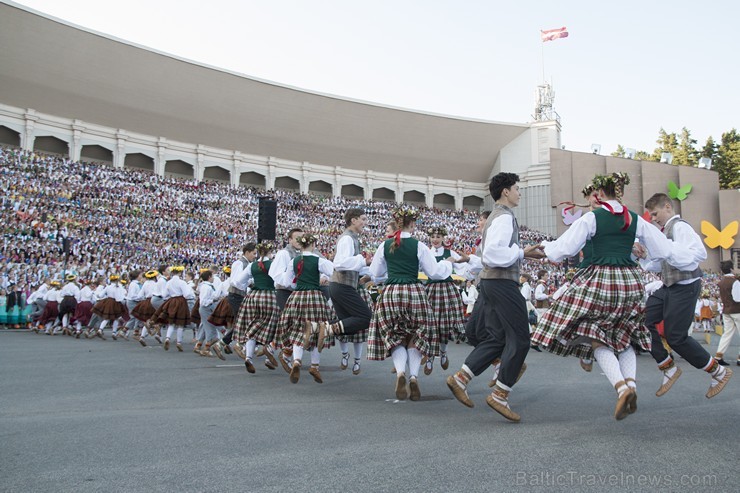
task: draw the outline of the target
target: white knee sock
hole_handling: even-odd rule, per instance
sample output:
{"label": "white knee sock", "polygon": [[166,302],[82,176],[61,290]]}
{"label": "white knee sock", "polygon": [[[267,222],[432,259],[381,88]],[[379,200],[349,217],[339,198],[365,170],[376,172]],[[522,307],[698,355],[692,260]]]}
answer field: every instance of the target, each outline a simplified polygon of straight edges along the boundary
{"label": "white knee sock", "polygon": [[76,331],[79,332],[81,332],[81,322],[77,321],[79,322],[75,322]]}
{"label": "white knee sock", "polygon": [[317,348],[314,348],[311,352],[311,364],[314,365],[319,365],[320,363],[320,353],[319,353]]}
{"label": "white knee sock", "polygon": [[349,343],[340,341],[339,343],[341,352],[343,353],[347,353],[349,349]]}
{"label": "white knee sock", "polygon": [[391,354],[393,361],[397,374],[405,374],[406,370],[406,365],[408,357],[407,351],[404,346],[398,346],[392,349]]}
{"label": "white knee sock", "polygon": [[65,314],[63,317],[62,322],[62,326],[66,328],[68,326],[69,320],[69,314]]}
{"label": "white knee sock", "polygon": [[142,339],[147,337],[148,333],[146,326],[145,325],[142,329],[141,333],[141,337]]}
{"label": "white knee sock", "polygon": [[100,324],[99,330],[103,331],[106,326],[107,326],[108,320],[103,320]]}
{"label": "white knee sock", "polygon": [[620,370],[625,379],[630,378],[634,380],[627,382],[627,385],[632,388],[636,388],[636,367],[636,355],[634,350],[632,347],[628,347],[625,351],[621,352],[618,356]]}
{"label": "white knee sock", "polygon": [[417,377],[421,365],[422,355],[420,351],[416,347],[408,348],[409,368],[409,372],[411,377]]}
{"label": "white knee sock", "polygon": [[168,325],[167,330],[166,337],[167,339],[171,339],[171,338],[174,333],[174,325]]}
{"label": "white knee sock", "polygon": [[363,343],[353,343],[353,347],[354,355],[355,359],[360,359],[362,358],[363,350]]}
{"label": "white knee sock", "polygon": [[293,348],[293,357],[294,361],[297,360],[301,360],[301,362],[303,358],[304,348],[303,347],[298,345],[294,345]]}
{"label": "white knee sock", "polygon": [[180,327],[178,327],[177,330],[177,343],[180,344],[182,343],[183,337],[184,328]]}
{"label": "white knee sock", "polygon": [[603,346],[599,346],[594,351],[594,357],[602,370],[614,388],[617,384],[617,382],[624,381],[624,377],[621,372],[619,362],[612,349]]}
{"label": "white knee sock", "polygon": [[248,339],[246,343],[246,355],[247,359],[253,359],[256,346],[256,340],[252,339]]}

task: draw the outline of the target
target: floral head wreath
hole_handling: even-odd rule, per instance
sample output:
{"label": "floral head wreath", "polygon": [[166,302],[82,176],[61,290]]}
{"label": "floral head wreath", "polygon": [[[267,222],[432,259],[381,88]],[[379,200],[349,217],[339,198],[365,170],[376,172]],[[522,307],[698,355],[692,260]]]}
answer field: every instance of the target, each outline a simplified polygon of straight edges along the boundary
{"label": "floral head wreath", "polygon": [[184,266],[172,266],[170,269],[171,272],[180,273],[184,271]]}
{"label": "floral head wreath", "polygon": [[304,248],[316,242],[317,238],[313,235],[309,233],[304,233],[304,234],[298,237],[297,240],[300,245]]}
{"label": "floral head wreath", "polygon": [[202,274],[209,271],[211,269],[207,268],[200,268],[199,271],[200,274]]}
{"label": "floral head wreath", "polygon": [[583,187],[582,192],[582,193],[584,197],[588,197],[594,193],[595,192],[595,188],[593,184],[594,183],[590,183]]}
{"label": "floral head wreath", "polygon": [[410,221],[415,221],[419,218],[420,214],[418,210],[410,208],[400,207],[392,211],[392,216],[394,220],[401,224],[406,224]]}
{"label": "floral head wreath", "polygon": [[616,197],[621,202],[624,190],[624,187],[630,183],[630,176],[625,172],[616,172],[609,175],[598,175],[593,179],[592,184],[594,191],[606,188],[613,186],[615,191]]}
{"label": "floral head wreath", "polygon": [[109,276],[109,281],[114,282],[116,282],[120,280],[120,276],[118,275],[113,275]]}
{"label": "floral head wreath", "polygon": [[225,274],[230,274],[232,270],[231,271],[231,267],[227,266],[226,266],[222,269]]}
{"label": "floral head wreath", "polygon": [[72,281],[76,280],[77,276],[73,274],[67,274],[66,276],[66,280],[68,281]]}
{"label": "floral head wreath", "polygon": [[427,229],[427,234],[431,236],[432,235],[436,235],[447,236],[448,233],[445,227],[439,226],[437,227],[432,227]]}
{"label": "floral head wreath", "polygon": [[265,253],[269,252],[275,248],[273,244],[269,242],[262,242],[258,244],[256,248],[257,248],[258,252]]}
{"label": "floral head wreath", "polygon": [[51,281],[50,285],[53,286],[57,287],[61,285],[62,284],[59,281],[55,280],[52,281]]}
{"label": "floral head wreath", "polygon": [[150,270],[144,274],[145,278],[149,279],[153,279],[157,277],[159,274],[159,272],[155,270]]}

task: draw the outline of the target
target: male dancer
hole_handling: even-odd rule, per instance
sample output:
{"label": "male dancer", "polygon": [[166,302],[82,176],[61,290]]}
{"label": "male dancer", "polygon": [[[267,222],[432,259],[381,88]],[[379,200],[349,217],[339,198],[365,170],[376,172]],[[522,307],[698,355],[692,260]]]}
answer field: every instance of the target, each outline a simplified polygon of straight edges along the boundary
{"label": "male dancer", "polygon": [[485,225],[481,244],[483,269],[480,274],[480,294],[484,299],[483,312],[485,323],[490,329],[484,332],[485,339],[479,342],[470,354],[461,369],[447,379],[448,386],[458,400],[469,408],[474,405],[467,393],[467,386],[472,378],[484,372],[495,359],[501,357],[502,362],[497,381],[486,401],[490,407],[507,419],[518,422],[521,417],[511,409],[508,403],[508,395],[518,376],[530,347],[529,327],[525,301],[519,290],[520,263],[523,258],[543,258],[544,254],[538,245],[530,245],[523,249],[520,247],[518,223],[511,209],[520,203],[519,176],[512,173],[500,173],[492,178],[489,187],[495,205]]}
{"label": "male dancer", "polygon": [[[715,357],[721,365],[726,366],[729,364],[722,358],[729,347],[734,335],[740,332],[740,281],[732,272],[732,261],[728,260],[720,263],[720,267],[723,274],[722,280],[718,284],[720,297],[723,307],[723,326],[724,330],[719,342],[717,352]],[[740,366],[740,352],[737,359],[737,366]]]}

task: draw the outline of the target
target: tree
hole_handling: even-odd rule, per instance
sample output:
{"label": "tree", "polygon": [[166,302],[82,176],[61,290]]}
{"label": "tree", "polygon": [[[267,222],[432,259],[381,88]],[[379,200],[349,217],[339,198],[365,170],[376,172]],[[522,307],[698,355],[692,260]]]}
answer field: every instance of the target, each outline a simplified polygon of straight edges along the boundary
{"label": "tree", "polygon": [[655,159],[653,155],[641,150],[636,152],[634,160],[647,161],[659,161],[659,156],[658,154],[658,159]]}
{"label": "tree", "polygon": [[625,157],[625,150],[621,144],[619,144],[614,152],[611,153],[611,156],[615,157],[619,157],[621,158]]}
{"label": "tree", "polygon": [[709,136],[701,152],[701,157],[707,157],[713,160],[716,156],[717,150],[717,146],[712,137]]}
{"label": "tree", "polygon": [[698,158],[700,153],[696,150],[694,146],[697,142],[696,139],[692,139],[689,130],[685,127],[683,127],[679,139],[679,144],[673,154],[673,164],[695,166],[698,164]]}
{"label": "tree", "polygon": [[651,160],[660,161],[661,155],[663,153],[670,153],[675,156],[678,146],[678,139],[676,133],[668,133],[661,127],[659,132],[659,136],[656,142],[659,146],[654,151]]}
{"label": "tree", "polygon": [[713,161],[713,169],[719,173],[720,189],[731,189],[740,188],[740,136],[734,127],[731,131],[723,133],[721,142],[717,149],[716,155]]}

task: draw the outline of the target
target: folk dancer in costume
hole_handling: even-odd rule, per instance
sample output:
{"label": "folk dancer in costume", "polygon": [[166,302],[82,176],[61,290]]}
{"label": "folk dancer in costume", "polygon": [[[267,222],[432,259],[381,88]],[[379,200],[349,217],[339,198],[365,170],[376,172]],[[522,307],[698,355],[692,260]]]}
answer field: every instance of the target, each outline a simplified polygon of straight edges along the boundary
{"label": "folk dancer in costume", "polygon": [[[349,365],[349,344],[353,344],[353,353],[354,359],[352,367],[352,375],[359,375],[361,371],[361,361],[364,344],[367,340],[368,335],[366,330],[352,335],[341,335],[336,338],[339,342],[342,355],[340,363],[340,370],[346,370]],[[369,265],[360,271],[360,276],[358,283],[357,291],[372,313],[374,309],[374,302],[369,291],[374,285],[370,274]]]}
{"label": "folk dancer in costume", "polygon": [[257,257],[244,272],[248,277],[247,283],[251,283],[251,289],[241,306],[235,320],[235,337],[238,343],[245,345],[246,352],[245,365],[247,372],[252,373],[256,371],[253,361],[255,356],[255,348],[257,344],[263,345],[266,358],[265,365],[268,369],[273,370],[277,368],[277,362],[274,356],[274,350],[273,343],[276,339],[280,314],[278,307],[273,279],[269,275],[269,270],[272,262],[269,256],[273,248],[270,243],[262,242],[257,245]]}
{"label": "folk dancer in costume", "polygon": [[[370,266],[370,275],[376,279],[388,276],[382,294],[378,299],[371,323],[368,344],[368,360],[383,360],[388,357],[392,357],[397,376],[395,390],[397,400],[405,400],[410,393],[410,400],[417,401],[421,397],[418,374],[423,356],[431,357],[438,356],[440,351],[438,333],[434,328],[428,296],[417,276],[420,270],[431,279],[440,280],[449,277],[453,267],[452,256],[438,263],[428,247],[411,236],[415,228],[419,213],[414,209],[400,208],[393,211],[393,218],[400,229],[389,239],[380,244]],[[409,370],[408,390],[406,367],[408,362]]]}
{"label": "folk dancer in costume", "polygon": [[[432,319],[434,330],[438,332],[440,343],[440,365],[443,370],[448,370],[449,362],[447,355],[447,346],[449,341],[458,340],[464,332],[464,320],[462,306],[462,298],[451,277],[441,280],[428,280],[425,289],[428,296],[432,312]],[[432,227],[427,230],[431,244],[429,248],[437,263],[451,257],[455,263],[464,263],[468,261],[468,257],[443,246],[447,236],[447,230],[443,227]],[[431,375],[433,368],[434,356],[423,359],[425,375]]]}
{"label": "folk dancer in costume", "polygon": [[59,305],[59,309],[58,318],[61,323],[62,332],[67,335],[72,335],[72,332],[70,328],[70,320],[73,316],[80,298],[80,289],[76,282],[77,276],[74,274],[66,274],[66,283],[60,291],[61,302]]}
{"label": "folk dancer in costume", "polygon": [[38,321],[44,311],[46,304],[45,296],[49,289],[50,284],[50,280],[46,279],[29,297],[27,303],[32,306],[32,310],[29,316],[29,319],[32,323],[34,332],[38,333]]}
{"label": "folk dancer in costume", "polygon": [[593,182],[601,207],[585,214],[574,222],[557,241],[543,242],[544,250],[550,260],[556,262],[577,255],[591,239],[592,252],[591,265],[575,277],[571,286],[543,317],[531,339],[555,354],[564,356],[575,354],[582,358],[595,359],[617,393],[614,418],[620,420],[636,411],[636,356],[633,345],[649,352],[651,346],[650,333],[643,323],[642,307],[644,292],[642,278],[636,263],[631,256],[636,238],[647,244],[653,257],[657,259],[672,258],[672,246],[656,228],[622,204],[623,189],[629,182],[629,176],[623,172],[604,176],[596,176]]}
{"label": "folk dancer in costume", "polygon": [[61,283],[56,280],[52,280],[45,296],[46,303],[43,311],[38,321],[39,323],[39,330],[45,329],[45,333],[48,335],[53,335],[53,322],[58,318],[59,298]]}
{"label": "folk dancer in costume", "polygon": [[[276,296],[278,307],[281,312],[284,310],[287,300],[292,292],[291,283],[292,279],[288,278],[288,285],[282,285],[281,281],[286,277],[286,273],[291,269],[293,260],[300,252],[300,245],[297,239],[302,235],[303,230],[299,228],[292,228],[287,235],[287,243],[285,247],[276,253],[269,270],[269,275],[273,279],[276,290]],[[288,347],[283,347],[279,360],[283,368],[287,373],[291,373],[292,365],[290,357],[292,353],[292,348]]]}
{"label": "folk dancer in costume", "polygon": [[130,316],[129,321],[125,324],[124,328],[126,336],[130,333],[137,337],[136,333],[142,324],[140,322],[132,313],[139,302],[142,301],[141,292],[143,285],[143,273],[139,270],[132,270],[129,274],[130,282],[125,299],[125,304]]}
{"label": "folk dancer in costume", "polygon": [[[296,239],[301,248],[301,254],[294,259],[289,271],[278,281],[284,286],[295,284],[295,288],[288,299],[279,321],[279,335],[284,346],[293,346],[293,362],[289,377],[292,384],[299,381],[304,351],[310,351],[311,364],[309,373],[317,383],[324,383],[319,369],[320,357],[318,341],[323,339],[319,334],[319,323],[328,320],[330,316],[330,310],[320,289],[322,275],[329,277],[333,274],[333,263],[313,252],[318,239],[309,233],[305,233]],[[331,336],[325,336],[322,341],[325,347],[333,345],[335,339]]]}
{"label": "folk dancer in costume", "polygon": [[700,332],[709,332],[713,331],[712,324],[714,317],[714,312],[716,309],[716,304],[711,301],[708,289],[701,292],[701,297],[697,300],[695,309],[696,325],[696,330]]}
{"label": "folk dancer in costume", "polygon": [[548,287],[547,283],[549,279],[549,274],[545,269],[540,269],[537,273],[538,278],[534,294],[535,303],[534,305],[539,319],[550,306],[550,297],[548,291]]}
{"label": "folk dancer in costume", "polygon": [[[732,273],[732,261],[728,260],[720,263],[720,267],[723,275],[722,279],[718,283],[720,299],[723,307],[722,317],[723,321],[723,333],[720,339],[715,357],[721,365],[726,366],[729,364],[723,358],[729,347],[734,335],[740,333],[740,280]],[[737,366],[740,366],[740,353],[738,353],[737,362]]]}
{"label": "folk dancer in costume", "polygon": [[[360,272],[370,264],[371,258],[362,251],[360,245],[360,236],[365,227],[367,220],[364,210],[359,208],[350,208],[344,213],[345,230],[338,238],[334,260],[334,270],[329,285],[330,296],[337,318],[321,322],[322,328],[319,334],[334,335],[339,339],[341,351],[340,369],[347,369],[349,360],[349,352],[348,343],[353,342],[354,355],[353,374],[359,374],[363,343],[367,340],[367,332],[373,312],[358,291],[359,286]],[[323,347],[323,336],[319,336],[318,345],[319,352]]]}
{"label": "folk dancer in costume", "polygon": [[199,308],[200,322],[203,332],[202,340],[198,341],[194,350],[202,356],[210,356],[212,351],[220,359],[225,360],[218,343],[219,339],[218,328],[209,321],[217,305],[217,292],[212,282],[213,273],[209,270],[206,271],[201,273],[198,287],[199,293]]}
{"label": "folk dancer in costume", "polygon": [[194,299],[195,296],[192,290],[180,277],[184,270],[184,266],[174,266],[170,268],[171,275],[167,283],[165,290],[165,296],[167,299],[161,307],[158,322],[167,326],[167,331],[163,349],[168,350],[170,345],[170,341],[176,329],[176,346],[179,352],[183,351],[182,341],[184,329],[190,322],[190,311],[188,308],[187,299]]}
{"label": "folk dancer in costume", "polygon": [[[102,321],[102,318],[93,312],[90,319],[85,335],[86,338],[91,338],[95,337]],[[93,293],[93,306],[103,299],[105,294],[106,285],[104,278],[100,278],[95,282],[96,286]]]}
{"label": "folk dancer in costume", "polygon": [[97,281],[86,282],[82,281],[83,286],[80,290],[80,296],[74,313],[71,320],[75,327],[75,336],[78,340],[83,332],[83,327],[87,328],[90,322],[92,315],[92,309],[96,301],[94,295],[93,288],[97,288]]}
{"label": "folk dancer in costume", "polygon": [[123,303],[126,293],[125,289],[120,284],[120,275],[112,275],[108,277],[110,282],[104,289],[100,300],[93,306],[93,314],[97,315],[101,320],[99,329],[97,329],[96,335],[105,341],[104,331],[109,322],[112,323],[112,336],[114,340],[117,338],[119,323],[119,318],[123,315],[124,311]]}
{"label": "folk dancer in costume", "polygon": [[494,207],[485,225],[481,244],[483,269],[480,274],[479,292],[484,299],[482,315],[486,328],[482,335],[486,338],[480,341],[466,359],[461,369],[447,379],[447,384],[453,394],[460,402],[469,407],[475,406],[467,393],[467,388],[473,377],[482,374],[497,357],[502,361],[493,390],[486,400],[489,406],[507,419],[518,422],[521,418],[509,406],[508,397],[511,389],[518,379],[530,347],[528,315],[526,309],[526,303],[519,290],[520,264],[523,258],[540,258],[545,257],[537,245],[530,245],[523,249],[520,245],[518,224],[512,211],[519,203],[521,195],[517,183],[520,177],[512,173],[499,173],[492,178],[488,187],[495,202]]}
{"label": "folk dancer in costume", "polygon": [[150,300],[151,304],[155,311],[151,318],[146,324],[149,332],[156,336],[159,336],[161,328],[158,322],[159,317],[163,305],[167,299],[166,286],[171,273],[169,267],[163,264],[158,267],[158,274],[154,288]]}
{"label": "folk dancer in costume", "polygon": [[[149,321],[156,311],[151,300],[157,287],[157,281],[160,274],[157,270],[149,270],[144,275],[145,280],[138,295],[141,299],[130,313],[133,317],[144,323],[139,339],[140,344],[145,347],[147,346],[146,339],[149,329],[145,323]],[[160,343],[162,342],[158,333],[153,336]]]}
{"label": "folk dancer in costume", "polygon": [[[242,252],[242,256],[231,265],[229,274],[230,284],[228,290],[227,300],[229,309],[228,314],[225,310],[226,306],[218,306],[214,314],[219,315],[211,322],[218,326],[227,326],[228,330],[223,339],[224,350],[227,354],[231,353],[231,344],[233,337],[233,322],[243,302],[248,290],[248,286],[244,282],[243,272],[248,269],[250,264],[256,256],[256,243],[250,242],[243,247]],[[233,349],[242,360],[246,357],[238,342]],[[220,323],[222,319],[226,323]]]}
{"label": "folk dancer in costume", "polygon": [[733,370],[721,366],[688,332],[694,317],[694,308],[701,289],[702,272],[698,265],[707,258],[706,250],[700,237],[688,223],[675,214],[671,199],[665,194],[660,193],[653,195],[644,206],[650,213],[654,222],[662,227],[666,238],[672,245],[674,255],[667,261],[646,261],[647,256],[655,257],[650,244],[636,247],[636,255],[642,259],[641,264],[648,271],[661,272],[664,286],[653,293],[645,304],[646,322],[653,339],[651,353],[663,375],[663,383],[655,394],[660,397],[670,390],[682,372],[661,342],[659,334],[655,325],[662,320],[665,339],[670,348],[693,366],[710,374],[711,382],[706,397],[711,398],[719,394],[731,377]]}

